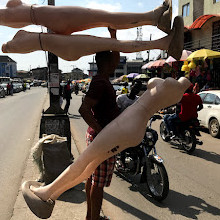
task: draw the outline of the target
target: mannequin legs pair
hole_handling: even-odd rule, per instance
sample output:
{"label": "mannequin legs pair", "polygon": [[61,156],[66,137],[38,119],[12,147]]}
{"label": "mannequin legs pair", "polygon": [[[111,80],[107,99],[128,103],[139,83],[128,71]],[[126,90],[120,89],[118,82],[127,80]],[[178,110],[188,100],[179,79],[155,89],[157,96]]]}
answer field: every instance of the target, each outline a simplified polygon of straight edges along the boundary
{"label": "mannequin legs pair", "polygon": [[126,53],[135,52],[146,50],[155,49],[168,50],[168,54],[178,60],[181,56],[183,48],[183,35],[184,27],[182,18],[178,16],[174,20],[173,28],[169,35],[165,37],[158,40],[150,41],[123,41],[110,38],[102,38],[93,36],[85,35],[65,35],[42,33],[43,34],[36,33],[32,33],[23,31],[19,31],[12,40],[2,46],[2,51],[5,53],[28,53],[39,50],[44,50],[49,51],[64,59],[69,61],[73,61],[78,59],[83,56],[90,55],[98,52],[110,50],[113,51],[117,51]]}
{"label": "mannequin legs pair", "polygon": [[[30,189],[39,197],[45,201],[48,199],[56,200],[62,193],[78,184],[90,176],[91,174],[100,163],[110,157],[120,152],[129,147],[135,146],[140,143],[144,135],[148,121],[153,114],[160,109],[176,103],[181,99],[184,92],[189,86],[190,82],[185,78],[181,78],[177,81],[172,78],[168,78],[165,80],[157,78],[149,80],[148,89],[133,105],[128,108],[120,115],[102,130],[91,144],[79,157],[75,162],[71,165],[52,183],[44,187],[37,188],[33,187]],[[132,132],[134,128],[140,132]]]}
{"label": "mannequin legs pair", "polygon": [[[154,10],[149,12],[143,13],[108,12],[103,10],[92,9],[80,7],[68,6],[38,6],[34,5],[32,6],[24,4],[21,0],[9,0],[5,8],[0,10],[0,25],[3,25],[16,28],[20,28],[28,25],[35,24],[44,26],[48,28],[54,32],[58,34],[72,34],[70,33],[97,27],[110,27],[113,29],[126,29],[140,26],[145,25],[153,25],[158,26],[162,22],[164,27],[168,21],[169,27],[165,27],[170,30],[170,17],[165,16],[164,12],[165,12],[172,7],[172,0],[165,0],[163,4]],[[169,11],[170,15],[172,12],[170,9]],[[169,30],[166,31],[168,34]]]}

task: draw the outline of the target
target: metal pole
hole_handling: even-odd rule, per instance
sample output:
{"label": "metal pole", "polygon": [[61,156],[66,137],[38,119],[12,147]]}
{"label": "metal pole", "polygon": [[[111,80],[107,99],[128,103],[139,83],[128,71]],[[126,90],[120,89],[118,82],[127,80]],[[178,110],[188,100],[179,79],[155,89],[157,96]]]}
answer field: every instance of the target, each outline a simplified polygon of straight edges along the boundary
{"label": "metal pole", "polygon": [[[48,52],[48,64],[49,72],[48,79],[49,81],[48,86],[50,97],[50,106],[45,112],[45,114],[62,114],[65,112],[61,109],[60,104],[60,97],[59,93],[60,81],[60,75],[58,67],[58,57],[52,53],[50,52]],[[48,0],[48,5],[54,6],[55,4],[55,0]],[[48,29],[48,33],[52,33],[52,31]]]}

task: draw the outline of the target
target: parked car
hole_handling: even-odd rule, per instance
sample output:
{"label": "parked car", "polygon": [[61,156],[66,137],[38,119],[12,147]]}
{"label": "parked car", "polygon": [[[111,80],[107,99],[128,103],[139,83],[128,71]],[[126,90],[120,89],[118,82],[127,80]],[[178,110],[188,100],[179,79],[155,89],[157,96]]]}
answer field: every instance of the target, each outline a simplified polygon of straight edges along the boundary
{"label": "parked car", "polygon": [[211,136],[216,137],[220,137],[220,90],[207,90],[209,91],[204,91],[197,94],[200,95],[200,96],[203,102],[203,109],[198,112],[198,119],[200,120],[200,124],[206,128],[208,128],[211,135]]}
{"label": "parked car", "polygon": [[5,94],[5,90],[0,84],[0,97],[3,97],[4,99],[6,92]]}
{"label": "parked car", "polygon": [[2,82],[1,87],[5,88],[4,89],[6,95],[7,93],[7,84],[3,83]]}
{"label": "parked car", "polygon": [[17,93],[21,91],[22,89],[20,85],[20,83],[14,82],[13,85],[13,93]]}

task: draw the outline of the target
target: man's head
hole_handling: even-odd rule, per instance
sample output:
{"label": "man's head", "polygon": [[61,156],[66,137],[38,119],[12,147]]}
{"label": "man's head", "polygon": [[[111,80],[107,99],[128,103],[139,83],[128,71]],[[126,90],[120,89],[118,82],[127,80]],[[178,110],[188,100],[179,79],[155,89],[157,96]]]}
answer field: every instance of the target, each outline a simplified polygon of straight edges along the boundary
{"label": "man's head", "polygon": [[130,94],[135,96],[136,95],[140,92],[142,87],[142,83],[139,81],[135,81],[133,85],[132,84]]}
{"label": "man's head", "polygon": [[114,58],[113,56],[113,52],[109,51],[104,51],[100,52],[96,53],[96,54],[95,58],[98,70],[99,73],[110,74],[108,75],[114,74],[114,72],[118,64],[118,62],[116,66],[115,64]]}
{"label": "man's head", "polygon": [[194,85],[192,83],[187,90],[186,89],[185,93],[192,93],[193,91],[193,89]]}

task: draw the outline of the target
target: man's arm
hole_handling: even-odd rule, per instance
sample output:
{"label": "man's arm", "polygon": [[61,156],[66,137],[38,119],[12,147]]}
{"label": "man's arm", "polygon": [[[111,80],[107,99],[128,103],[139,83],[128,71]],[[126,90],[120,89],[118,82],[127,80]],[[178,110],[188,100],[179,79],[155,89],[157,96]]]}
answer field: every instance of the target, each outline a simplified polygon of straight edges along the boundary
{"label": "man's arm", "polygon": [[82,103],[81,107],[79,108],[79,112],[87,124],[98,134],[102,129],[101,125],[97,122],[91,110],[98,102],[99,101],[86,96],[83,102]]}

